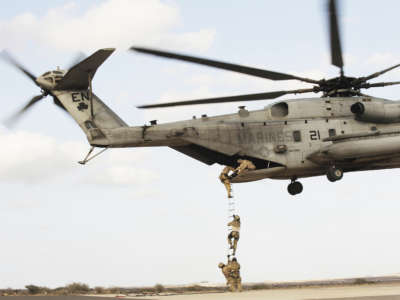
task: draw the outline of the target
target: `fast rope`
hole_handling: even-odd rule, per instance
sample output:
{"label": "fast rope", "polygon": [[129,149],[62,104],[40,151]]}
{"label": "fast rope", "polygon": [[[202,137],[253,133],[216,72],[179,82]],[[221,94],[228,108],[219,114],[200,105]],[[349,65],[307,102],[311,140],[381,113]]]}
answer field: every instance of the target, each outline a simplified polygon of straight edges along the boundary
{"label": "fast rope", "polygon": [[[227,220],[228,220],[226,224],[227,224],[232,221],[232,217],[236,214],[236,207],[234,198],[229,198],[228,196],[228,211]],[[232,255],[232,250],[228,243],[227,250],[227,255]],[[228,230],[227,231],[227,236],[229,236],[232,230],[231,226],[229,226],[227,225]]]}

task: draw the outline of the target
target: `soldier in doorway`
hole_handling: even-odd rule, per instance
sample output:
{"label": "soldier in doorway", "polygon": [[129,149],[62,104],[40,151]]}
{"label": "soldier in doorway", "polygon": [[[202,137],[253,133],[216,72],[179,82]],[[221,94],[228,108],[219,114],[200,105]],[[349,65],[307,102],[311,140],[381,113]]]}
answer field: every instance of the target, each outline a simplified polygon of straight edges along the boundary
{"label": "soldier in doorway", "polygon": [[230,176],[229,174],[230,172],[234,172],[235,170],[234,168],[229,166],[225,166],[219,177],[220,180],[224,185],[226,189],[228,194],[228,198],[232,198],[231,192],[232,192],[231,184],[230,180]]}
{"label": "soldier in doorway", "polygon": [[240,217],[237,215],[233,215],[233,220],[227,224],[231,227],[231,231],[228,236],[228,242],[230,246],[230,249],[233,249],[233,251],[232,255],[235,256],[238,241],[240,237],[240,230],[241,224]]}
{"label": "soldier in doorway", "polygon": [[228,259],[228,267],[230,272],[230,276],[229,277],[233,288],[230,290],[234,291],[237,291],[242,292],[242,288],[240,272],[240,264],[238,263],[236,258],[233,258],[230,262]]}
{"label": "soldier in doorway", "polygon": [[234,171],[232,175],[231,174],[231,178],[235,177],[246,171],[251,170],[255,170],[256,168],[256,166],[249,160],[242,159],[238,159],[237,161],[239,165]]}

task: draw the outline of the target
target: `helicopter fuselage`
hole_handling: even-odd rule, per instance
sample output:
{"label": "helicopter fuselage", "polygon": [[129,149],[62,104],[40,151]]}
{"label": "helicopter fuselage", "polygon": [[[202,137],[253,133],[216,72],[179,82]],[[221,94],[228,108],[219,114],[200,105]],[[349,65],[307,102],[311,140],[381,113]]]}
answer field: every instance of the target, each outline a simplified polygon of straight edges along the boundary
{"label": "helicopter fuselage", "polygon": [[200,118],[164,124],[153,122],[150,126],[123,127],[111,129],[101,129],[106,138],[89,140],[91,144],[102,147],[144,147],[167,146],[209,165],[216,163],[223,165],[237,166],[237,158],[245,158],[251,160],[258,168],[235,178],[232,182],[248,182],[266,178],[281,179],[293,179],[312,176],[325,175],[329,166],[340,167],[344,172],[354,171],[393,168],[400,167],[400,123],[378,123],[361,120],[350,110],[355,103],[380,104],[391,104],[396,102],[372,97],[326,97],[280,101],[261,110],[249,111],[242,107],[237,113],[211,117],[204,115]]}

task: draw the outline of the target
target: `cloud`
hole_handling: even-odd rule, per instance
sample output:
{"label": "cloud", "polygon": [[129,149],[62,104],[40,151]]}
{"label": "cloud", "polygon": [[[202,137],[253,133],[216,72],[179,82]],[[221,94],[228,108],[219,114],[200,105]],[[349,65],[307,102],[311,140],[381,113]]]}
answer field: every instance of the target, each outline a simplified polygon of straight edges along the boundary
{"label": "cloud", "polygon": [[156,174],[153,170],[136,166],[146,159],[144,152],[137,149],[133,152],[129,152],[123,149],[110,150],[103,155],[101,163],[91,165],[91,161],[86,168],[83,168],[76,163],[84,156],[88,149],[88,145],[83,142],[68,141],[64,142],[59,142],[55,138],[35,133],[24,131],[11,132],[6,130],[0,130],[0,138],[2,141],[2,146],[0,149],[0,180],[5,182],[24,183],[31,183],[46,182],[50,180],[55,180],[63,176],[75,172],[78,177],[82,176],[85,180],[78,180],[79,183],[118,185],[144,185],[152,182],[158,178]]}
{"label": "cloud", "polygon": [[155,173],[149,170],[143,169],[139,169],[127,166],[111,166],[106,169],[98,173],[92,175],[87,182],[97,184],[123,185],[127,185],[136,184],[138,185],[147,184],[159,178]]}
{"label": "cloud", "polygon": [[91,51],[98,48],[109,47],[127,48],[133,45],[149,45],[157,47],[204,51],[209,48],[215,38],[215,30],[203,28],[192,32],[173,32],[174,28],[178,27],[182,21],[178,7],[170,3],[166,3],[159,0],[107,0],[100,4],[94,5],[82,13],[78,4],[71,2],[65,5],[51,9],[39,16],[29,13],[20,14],[9,20],[0,20],[0,34],[6,47],[22,46],[30,40],[50,45],[56,48],[66,50],[79,50]]}
{"label": "cloud", "polygon": [[147,155],[141,150],[137,149],[133,152],[128,149],[111,149],[102,165],[97,167],[98,170],[92,172],[86,177],[85,182],[92,184],[129,186],[130,185],[141,185],[150,184],[159,178],[155,171],[139,167],[136,166],[147,160]]}
{"label": "cloud", "polygon": [[28,182],[32,183],[49,179],[72,170],[73,164],[75,164],[81,150],[85,149],[83,143],[70,142],[58,143],[53,138],[39,134],[24,131],[10,132],[4,130],[0,132],[0,137],[2,141],[2,146],[0,149],[0,179],[6,181],[11,181]]}

